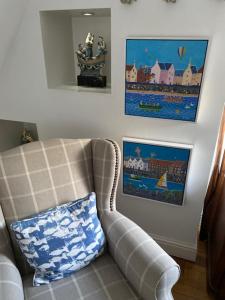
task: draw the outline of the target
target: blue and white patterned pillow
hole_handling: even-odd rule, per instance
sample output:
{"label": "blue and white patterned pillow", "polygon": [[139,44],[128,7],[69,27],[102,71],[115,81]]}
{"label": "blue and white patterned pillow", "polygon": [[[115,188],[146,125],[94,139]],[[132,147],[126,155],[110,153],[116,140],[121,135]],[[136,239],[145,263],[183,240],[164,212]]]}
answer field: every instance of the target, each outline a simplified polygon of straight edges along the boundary
{"label": "blue and white patterned pillow", "polygon": [[105,241],[105,237],[99,220],[97,216],[96,201],[96,196],[94,192],[86,197],[57,207],[35,215],[30,218],[15,222],[11,224],[11,228],[14,232],[19,245],[28,262],[35,270],[33,281],[33,285],[37,286],[51,282],[65,277],[89,264],[93,260],[103,252]]}

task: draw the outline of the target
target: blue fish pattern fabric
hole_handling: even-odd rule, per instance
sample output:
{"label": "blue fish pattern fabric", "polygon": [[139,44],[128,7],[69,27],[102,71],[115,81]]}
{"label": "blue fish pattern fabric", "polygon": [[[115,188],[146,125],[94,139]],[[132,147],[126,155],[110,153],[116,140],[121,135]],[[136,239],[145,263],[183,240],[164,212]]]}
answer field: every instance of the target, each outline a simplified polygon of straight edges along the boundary
{"label": "blue fish pattern fabric", "polygon": [[26,219],[14,222],[10,226],[15,235],[17,241],[21,250],[25,256],[28,262],[35,270],[33,281],[33,285],[37,286],[50,283],[50,282],[64,278],[68,276],[72,273],[86,266],[104,251],[105,239],[104,233],[97,215],[96,202],[96,196],[94,192],[84,198],[64,204],[40,213]]}

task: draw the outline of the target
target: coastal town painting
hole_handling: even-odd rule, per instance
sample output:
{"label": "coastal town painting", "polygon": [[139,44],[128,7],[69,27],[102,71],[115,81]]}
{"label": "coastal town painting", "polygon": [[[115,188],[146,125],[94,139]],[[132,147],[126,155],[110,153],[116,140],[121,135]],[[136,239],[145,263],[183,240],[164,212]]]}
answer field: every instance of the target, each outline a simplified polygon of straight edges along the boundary
{"label": "coastal town painting", "polygon": [[174,144],[165,142],[138,140],[126,138],[123,141],[123,193],[129,195],[153,200],[176,205],[182,205],[183,201],[187,175],[192,145]]}
{"label": "coastal town painting", "polygon": [[126,63],[125,78],[126,82],[125,93],[125,114],[128,115],[157,118],[178,120],[195,122],[197,114],[204,70],[208,44],[208,40],[170,39],[126,39]]}

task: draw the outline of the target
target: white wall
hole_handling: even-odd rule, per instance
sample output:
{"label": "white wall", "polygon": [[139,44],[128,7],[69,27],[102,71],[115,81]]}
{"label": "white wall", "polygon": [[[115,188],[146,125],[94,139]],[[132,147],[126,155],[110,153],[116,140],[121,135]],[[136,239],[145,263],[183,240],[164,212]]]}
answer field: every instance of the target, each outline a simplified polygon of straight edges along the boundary
{"label": "white wall", "polygon": [[0,69],[2,65],[7,54],[12,46],[13,40],[16,35],[18,31],[17,30],[21,21],[24,11],[28,2],[28,0],[19,0],[21,1],[13,0],[0,0],[0,55]]}
{"label": "white wall", "polygon": [[[40,138],[58,137],[106,137],[116,139],[121,145],[121,138],[125,136],[164,140],[194,144],[191,166],[187,186],[187,197],[182,207],[168,205],[142,199],[137,199],[121,195],[121,188],[118,193],[118,208],[138,223],[147,231],[156,235],[163,241],[182,250],[180,254],[188,256],[195,251],[197,232],[209,175],[221,113],[225,97],[224,79],[225,75],[225,1],[219,0],[178,0],[176,4],[169,4],[161,0],[139,0],[130,6],[122,5],[119,0],[44,0],[32,0],[29,6],[16,40],[15,46],[2,71],[0,81],[0,117],[4,118],[31,121],[38,124]],[[185,37],[208,36],[212,41],[200,105],[200,110],[197,124],[193,123],[136,117],[124,116],[124,76],[125,54],[125,37],[134,35],[153,36],[181,36]],[[46,78],[39,17],[39,9],[67,9],[84,8],[90,6],[97,7],[112,7],[112,95],[79,93],[73,91],[55,90],[48,90],[46,86]]]}
{"label": "white wall", "polygon": [[53,88],[62,85],[69,85],[75,82],[75,74],[74,67],[72,63],[74,55],[73,51],[72,32],[72,21],[71,16],[61,12],[47,12],[45,11],[40,14],[41,27],[42,29],[43,47],[45,56],[46,70],[47,79],[49,88]]}

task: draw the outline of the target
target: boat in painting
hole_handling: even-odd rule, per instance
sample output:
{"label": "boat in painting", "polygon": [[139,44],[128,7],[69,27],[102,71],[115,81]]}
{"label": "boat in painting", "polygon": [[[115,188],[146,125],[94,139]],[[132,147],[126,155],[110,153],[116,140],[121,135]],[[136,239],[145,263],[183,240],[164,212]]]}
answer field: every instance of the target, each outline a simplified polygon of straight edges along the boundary
{"label": "boat in painting", "polygon": [[158,103],[145,103],[141,101],[139,104],[139,108],[143,109],[154,110],[161,110],[162,108],[162,106]]}
{"label": "boat in painting", "polygon": [[157,183],[157,188],[164,189],[168,189],[167,180],[167,173],[164,173],[160,178]]}
{"label": "boat in painting", "polygon": [[183,97],[181,96],[166,96],[164,100],[165,101],[171,103],[182,103],[183,101]]}
{"label": "boat in painting", "polygon": [[133,174],[131,174],[130,177],[130,179],[139,181],[143,178],[141,176]]}

